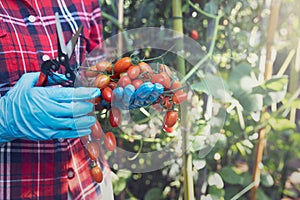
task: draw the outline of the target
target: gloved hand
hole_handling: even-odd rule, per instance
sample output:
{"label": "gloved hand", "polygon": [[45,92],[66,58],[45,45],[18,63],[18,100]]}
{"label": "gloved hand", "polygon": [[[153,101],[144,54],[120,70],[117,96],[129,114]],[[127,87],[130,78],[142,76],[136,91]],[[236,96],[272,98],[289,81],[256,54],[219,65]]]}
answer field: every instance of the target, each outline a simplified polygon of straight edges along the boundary
{"label": "gloved hand", "polygon": [[163,93],[164,89],[164,88],[161,84],[157,83],[153,84],[150,82],[144,82],[136,91],[134,87],[134,86],[130,84],[128,85],[123,88],[122,87],[118,87],[113,90],[113,99],[112,106],[114,106],[124,110],[136,109],[142,107],[146,106],[156,101],[161,94]]}
{"label": "gloved hand", "polygon": [[95,117],[86,115],[93,110],[93,104],[85,101],[95,98],[100,95],[100,90],[96,88],[77,88],[55,87],[36,87],[34,86],[38,79],[40,73],[28,73],[23,75],[14,87],[4,96],[0,98],[0,143],[7,142],[19,138],[33,140],[37,141],[42,140],[46,140],[60,138],[76,138],[90,133],[91,132],[90,128],[96,121]]}

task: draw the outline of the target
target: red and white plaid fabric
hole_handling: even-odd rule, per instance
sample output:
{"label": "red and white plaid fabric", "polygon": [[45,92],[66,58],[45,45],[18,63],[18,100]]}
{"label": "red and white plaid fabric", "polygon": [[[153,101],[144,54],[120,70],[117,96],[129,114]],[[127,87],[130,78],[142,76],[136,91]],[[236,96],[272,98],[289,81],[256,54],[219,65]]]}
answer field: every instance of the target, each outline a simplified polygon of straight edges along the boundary
{"label": "red and white plaid fabric", "polygon": [[[70,39],[79,26],[83,25],[83,34],[80,38],[74,52],[78,63],[81,63],[84,59],[86,54],[96,46],[101,46],[103,41],[102,36],[101,14],[99,6],[98,0],[59,0],[55,1],[51,0],[5,0],[0,2],[0,98],[15,84],[24,73],[40,71],[40,66],[45,58],[56,58],[57,54],[57,41],[55,19],[55,12],[59,13],[66,42]],[[113,199],[109,168],[103,166],[105,179],[102,184],[98,184],[93,181],[89,171],[89,161],[88,156],[79,139],[71,139],[62,141],[55,140],[38,142],[21,140],[17,140],[4,144],[0,146],[0,199],[68,199],[68,190],[73,199],[103,199],[108,200]]]}

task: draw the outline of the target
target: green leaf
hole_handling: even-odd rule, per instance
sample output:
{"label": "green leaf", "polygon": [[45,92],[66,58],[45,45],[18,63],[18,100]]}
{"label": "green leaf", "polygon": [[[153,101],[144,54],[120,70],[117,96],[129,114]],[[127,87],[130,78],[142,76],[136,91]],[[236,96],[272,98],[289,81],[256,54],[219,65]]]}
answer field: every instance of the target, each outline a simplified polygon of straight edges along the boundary
{"label": "green leaf", "polygon": [[205,4],[204,9],[205,11],[211,14],[216,14],[218,9],[218,5],[214,2],[213,1],[209,1],[209,2]]}
{"label": "green leaf", "polygon": [[[227,188],[226,186],[225,193],[225,199],[228,200],[233,198],[231,197],[234,197],[242,188],[235,186],[228,186]],[[247,200],[243,197],[242,197],[238,199],[241,200],[245,200],[243,199]]]}
{"label": "green leaf", "polygon": [[211,186],[215,186],[219,189],[221,189],[225,186],[224,185],[223,181],[221,177],[218,173],[211,173],[208,178],[208,185]]}
{"label": "green leaf", "polygon": [[235,171],[232,167],[227,166],[223,168],[222,168],[220,172],[220,174],[223,179],[226,183],[235,184],[237,184],[245,186],[250,184],[251,182],[251,176],[248,172],[240,174]]}
{"label": "green leaf", "polygon": [[286,95],[288,80],[287,76],[275,77],[274,75],[274,77],[262,83],[261,85],[257,86],[252,89],[252,94],[259,94],[263,95],[263,103],[265,106],[270,105],[273,103],[277,103],[284,99],[285,94]]}
{"label": "green leaf", "polygon": [[221,169],[220,174],[224,181],[231,184],[240,184],[241,182],[241,178],[231,167],[227,166]]}
{"label": "green leaf", "polygon": [[207,74],[203,79],[201,82],[192,84],[191,87],[194,90],[198,92],[202,92],[212,96],[217,99],[224,100],[228,100],[232,97],[231,96],[227,90],[225,89],[226,87],[224,80],[220,77],[215,75],[209,74]]}
{"label": "green leaf", "polygon": [[255,78],[251,77],[251,73],[252,69],[251,65],[247,63],[241,63],[232,69],[228,78],[228,84],[230,88],[230,89],[234,94],[234,96],[238,98],[241,95],[246,92],[247,93],[251,92],[252,88],[258,85],[258,81]]}
{"label": "green leaf", "polygon": [[252,112],[257,111],[262,109],[263,105],[263,96],[258,94],[252,94],[244,92],[245,93],[240,94],[240,95],[237,99],[241,105],[243,107],[244,111],[248,112]]}
{"label": "green leaf", "polygon": [[271,200],[264,192],[263,190],[259,188],[257,191],[257,199],[264,200]]}
{"label": "green leaf", "polygon": [[144,200],[158,200],[162,199],[162,192],[161,188],[151,188],[151,189],[147,191],[146,195],[144,196]]}
{"label": "green leaf", "polygon": [[215,186],[210,186],[208,192],[212,197],[212,199],[214,199],[219,200],[224,199],[225,192],[224,189],[220,189]]}
{"label": "green leaf", "polygon": [[293,129],[297,128],[296,127],[296,124],[287,119],[283,118],[278,119],[276,118],[271,118],[269,121],[270,124],[272,128],[276,131],[280,132],[284,130]]}
{"label": "green leaf", "polygon": [[115,195],[119,195],[126,187],[127,181],[124,179],[118,179],[115,181],[113,181],[113,190]]}
{"label": "green leaf", "polygon": [[288,82],[288,78],[287,76],[283,76],[277,77],[279,76],[273,76],[272,78],[266,81],[262,84],[262,86],[267,92],[271,92],[282,91],[286,89]]}

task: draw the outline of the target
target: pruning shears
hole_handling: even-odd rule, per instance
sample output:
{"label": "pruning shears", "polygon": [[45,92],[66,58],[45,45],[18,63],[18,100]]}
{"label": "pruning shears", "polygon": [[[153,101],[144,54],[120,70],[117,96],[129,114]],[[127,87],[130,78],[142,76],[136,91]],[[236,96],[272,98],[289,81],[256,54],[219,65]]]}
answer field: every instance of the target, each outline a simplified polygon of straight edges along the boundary
{"label": "pruning shears", "polygon": [[66,45],[58,13],[55,13],[56,23],[56,28],[58,43],[58,57],[55,59],[50,59],[43,62],[41,66],[41,72],[37,84],[36,82],[36,86],[44,86],[47,84],[48,80],[48,76],[53,77],[57,74],[53,73],[59,70],[60,66],[64,66],[65,70],[65,76],[67,80],[63,80],[64,85],[62,86],[74,86],[74,84],[76,77],[76,72],[71,67],[70,63],[70,59],[72,55],[77,42],[83,27],[81,25],[76,32],[73,37],[70,39]]}

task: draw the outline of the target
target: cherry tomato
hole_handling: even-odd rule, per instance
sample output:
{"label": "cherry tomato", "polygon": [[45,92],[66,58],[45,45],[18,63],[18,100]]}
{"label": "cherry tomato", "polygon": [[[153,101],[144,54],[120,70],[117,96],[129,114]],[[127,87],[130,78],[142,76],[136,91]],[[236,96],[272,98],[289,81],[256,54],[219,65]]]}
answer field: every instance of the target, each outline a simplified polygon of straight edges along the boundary
{"label": "cherry tomato", "polygon": [[95,124],[92,126],[91,127],[91,136],[95,139],[97,140],[101,138],[103,133],[103,131],[101,125],[98,120],[97,120]]}
{"label": "cherry tomato", "polygon": [[107,86],[111,88],[112,90],[116,88],[117,87],[117,83],[112,81],[111,80]]}
{"label": "cherry tomato", "polygon": [[131,84],[131,79],[127,76],[123,76],[119,79],[118,84],[119,86],[124,88],[126,86],[129,84]]}
{"label": "cherry tomato", "polygon": [[101,71],[102,72],[106,72],[104,71],[108,72],[112,71],[112,63],[111,63],[107,61],[101,61],[97,63],[96,66],[97,70]]}
{"label": "cherry tomato", "polygon": [[97,166],[93,166],[90,170],[91,174],[93,178],[97,183],[101,183],[103,180],[103,173],[100,167],[96,165]]}
{"label": "cherry tomato", "polygon": [[139,79],[135,79],[137,80],[133,80],[131,84],[136,88],[134,89],[138,89],[143,83],[143,81]]}
{"label": "cherry tomato", "polygon": [[120,124],[122,119],[121,115],[121,111],[117,108],[116,107],[112,107],[109,113],[109,115],[110,123],[112,127],[116,127]]}
{"label": "cherry tomato", "polygon": [[144,78],[149,78],[153,75],[153,71],[152,68],[148,64],[144,62],[141,62],[137,65],[140,66],[140,74],[144,74],[141,76]]}
{"label": "cherry tomato", "polygon": [[162,111],[163,109],[163,108],[160,103],[155,103],[157,104],[153,104],[152,107],[158,111]]}
{"label": "cherry tomato", "polygon": [[112,79],[115,79],[120,77],[120,73],[115,73],[109,77]]}
{"label": "cherry tomato", "polygon": [[87,149],[89,157],[91,158],[89,159],[96,160],[98,158],[99,154],[99,147],[97,143],[93,141],[91,142],[86,144],[85,148]]}
{"label": "cherry tomato", "polygon": [[182,90],[177,90],[179,91],[176,91],[173,95],[172,99],[175,104],[179,104],[185,101],[186,100],[188,95],[187,94],[187,93]]}
{"label": "cherry tomato", "polygon": [[153,83],[161,83],[159,84],[164,85],[164,76],[161,74],[156,74],[152,76],[151,81]]}
{"label": "cherry tomato", "polygon": [[181,88],[181,84],[180,81],[176,80],[174,80],[171,84],[171,88],[169,89],[173,90],[176,89]]}
{"label": "cherry tomato", "polygon": [[176,124],[178,117],[178,113],[176,111],[170,110],[171,111],[167,111],[167,112],[164,119],[164,125],[168,127],[172,127]]}
{"label": "cherry tomato", "polygon": [[171,80],[169,76],[166,72],[162,72],[160,73],[164,78],[164,80],[162,86],[163,84],[164,88],[169,89],[171,85]]}
{"label": "cherry tomato", "polygon": [[90,136],[86,135],[81,137],[80,138],[82,145],[83,145],[87,144],[89,140],[89,137]]}
{"label": "cherry tomato", "polygon": [[97,70],[96,66],[93,66],[89,67],[86,71],[86,73],[85,73],[87,77],[96,77],[99,73]]}
{"label": "cherry tomato", "polygon": [[127,72],[129,77],[129,78],[134,79],[135,79],[139,76],[140,72],[140,67],[138,66],[130,66]]}
{"label": "cherry tomato", "polygon": [[107,132],[104,137],[104,141],[105,147],[108,149],[106,150],[113,151],[114,151],[116,147],[116,139],[113,133],[111,132]]}
{"label": "cherry tomato", "polygon": [[194,39],[194,40],[198,40],[199,38],[199,36],[197,30],[192,30],[190,33],[190,37]]}
{"label": "cherry tomato", "polygon": [[170,78],[171,76],[172,78],[172,72],[168,66],[164,64],[162,64],[159,66],[160,72],[166,72]]}
{"label": "cherry tomato", "polygon": [[120,59],[114,64],[114,72],[120,73],[123,72],[127,71],[127,70],[131,65],[131,61],[130,57],[124,57]]}
{"label": "cherry tomato", "polygon": [[168,133],[170,133],[174,131],[174,127],[168,127],[165,125],[164,124],[163,129],[164,131]]}
{"label": "cherry tomato", "polygon": [[99,88],[101,89],[107,86],[110,81],[110,77],[104,74],[99,74],[96,79],[94,83],[94,86]]}
{"label": "cherry tomato", "polygon": [[167,96],[163,98],[162,105],[165,106],[163,107],[167,109],[171,109],[173,104],[172,103],[170,100],[170,97]]}
{"label": "cherry tomato", "polygon": [[106,87],[101,90],[101,95],[104,100],[108,102],[111,102],[112,101],[112,97],[113,93],[111,88],[110,87]]}

